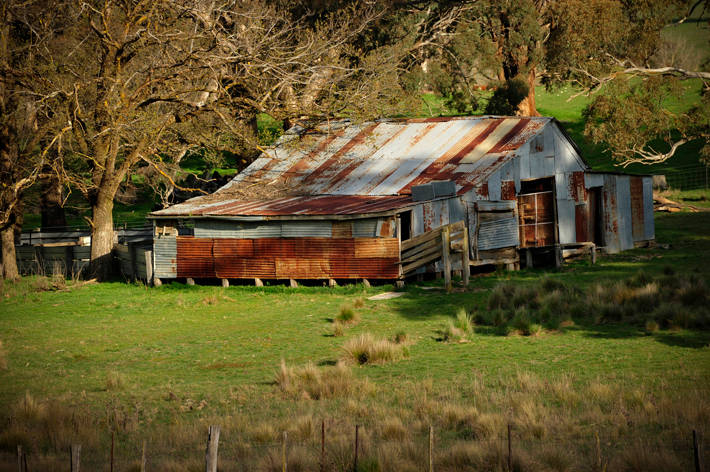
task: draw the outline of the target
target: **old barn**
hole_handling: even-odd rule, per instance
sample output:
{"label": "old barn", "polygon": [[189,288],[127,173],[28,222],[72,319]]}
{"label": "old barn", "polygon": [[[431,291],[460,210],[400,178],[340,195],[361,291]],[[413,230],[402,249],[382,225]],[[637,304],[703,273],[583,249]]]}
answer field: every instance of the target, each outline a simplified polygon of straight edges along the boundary
{"label": "old barn", "polygon": [[[295,126],[233,180],[213,194],[196,198],[151,214],[155,229],[153,257],[155,278],[270,279],[398,279],[418,273],[439,271],[449,264],[459,270],[468,265],[497,264],[517,265],[521,254],[527,254],[528,264],[536,251],[554,250],[556,254],[579,248],[600,248],[608,252],[621,251],[654,240],[652,177],[593,172],[584,161],[579,150],[556,119],[544,117],[505,117],[483,116],[378,121],[354,124],[346,121],[325,123],[309,130]],[[452,262],[440,249],[444,237],[446,248],[464,252]]]}

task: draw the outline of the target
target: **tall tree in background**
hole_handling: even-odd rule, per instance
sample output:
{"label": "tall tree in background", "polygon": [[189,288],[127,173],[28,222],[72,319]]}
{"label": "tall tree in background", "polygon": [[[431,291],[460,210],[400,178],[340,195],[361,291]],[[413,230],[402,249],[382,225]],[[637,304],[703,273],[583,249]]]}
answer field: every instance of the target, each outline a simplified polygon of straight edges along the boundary
{"label": "tall tree in background", "polygon": [[[704,143],[703,156],[710,157],[710,73],[703,69],[689,70],[675,64],[662,62],[668,57],[657,54],[663,45],[661,30],[668,25],[685,18],[705,2],[670,2],[663,0],[584,0],[560,0],[553,6],[555,20],[547,46],[550,51],[546,81],[553,84],[574,83],[582,87],[583,92],[593,94],[594,99],[585,112],[586,125],[585,132],[594,142],[607,144],[616,163],[625,166],[633,163],[652,164],[667,161],[683,146],[694,140],[700,140]],[[699,93],[697,103],[686,110],[671,110],[666,104],[684,93],[685,85],[692,79],[702,82],[696,86]]]}
{"label": "tall tree in background", "polygon": [[22,194],[41,177],[61,175],[61,151],[63,136],[70,130],[66,122],[57,111],[58,99],[57,95],[42,93],[43,78],[49,71],[35,58],[54,41],[64,21],[63,10],[54,10],[55,2],[25,1],[21,2],[7,1],[0,8],[0,234],[2,238],[2,274],[4,279],[13,279],[18,277],[14,243],[16,233],[22,220]]}

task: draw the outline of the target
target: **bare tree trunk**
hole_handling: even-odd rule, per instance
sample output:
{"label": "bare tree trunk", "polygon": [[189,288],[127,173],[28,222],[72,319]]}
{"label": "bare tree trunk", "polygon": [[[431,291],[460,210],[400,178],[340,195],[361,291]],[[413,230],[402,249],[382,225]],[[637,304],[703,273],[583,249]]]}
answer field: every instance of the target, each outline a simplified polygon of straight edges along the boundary
{"label": "bare tree trunk", "polygon": [[[55,176],[42,178],[40,203],[41,215],[41,226],[44,231],[51,228],[55,231],[62,231],[66,226],[66,220],[63,206],[62,189],[61,181]],[[52,169],[45,169],[45,173],[50,174]]]}
{"label": "bare tree trunk", "polygon": [[112,198],[108,196],[104,192],[100,191],[95,203],[92,206],[91,252],[91,271],[92,277],[102,280],[106,280],[110,276],[112,267],[112,251],[114,243],[113,220],[112,212],[114,203]]}
{"label": "bare tree trunk", "polygon": [[535,97],[535,90],[536,76],[535,69],[533,66],[529,71],[527,80],[529,89],[527,97],[521,102],[518,108],[517,114],[523,116],[540,116],[540,115],[536,108]]}
{"label": "bare tree trunk", "polygon": [[15,225],[9,225],[8,227],[0,232],[0,236],[2,244],[2,274],[4,279],[9,280],[14,280],[20,277],[17,265],[15,247]]}

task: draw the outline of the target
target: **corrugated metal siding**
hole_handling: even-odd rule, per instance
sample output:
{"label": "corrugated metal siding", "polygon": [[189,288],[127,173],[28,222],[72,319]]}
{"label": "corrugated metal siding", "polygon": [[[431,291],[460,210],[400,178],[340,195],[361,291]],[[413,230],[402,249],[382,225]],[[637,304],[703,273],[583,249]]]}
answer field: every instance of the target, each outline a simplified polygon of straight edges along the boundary
{"label": "corrugated metal siding", "polygon": [[651,240],[655,239],[655,228],[654,217],[653,198],[652,177],[648,176],[643,176],[643,190],[644,212],[644,240]]}
{"label": "corrugated metal siding", "polygon": [[177,276],[184,277],[257,278],[271,279],[300,278],[305,279],[344,278],[394,279],[399,276],[399,241],[395,238],[272,238],[241,240],[237,239],[202,239],[180,236],[177,247],[178,263]]}
{"label": "corrugated metal siding", "polygon": [[618,233],[621,251],[634,248],[632,229],[630,180],[629,176],[621,175],[616,175],[617,185],[617,214],[619,233]]}
{"label": "corrugated metal siding", "polygon": [[197,238],[239,238],[244,239],[267,238],[277,238],[282,236],[282,231],[281,222],[277,221],[255,222],[247,222],[227,221],[198,219],[195,221],[194,236]]}
{"label": "corrugated metal siding", "polygon": [[619,228],[618,218],[617,189],[617,181],[615,175],[606,174],[604,177],[604,184],[602,192],[603,198],[604,239],[606,251],[612,253],[620,251]]}
{"label": "corrugated metal siding", "polygon": [[155,238],[153,243],[154,271],[154,276],[157,278],[173,278],[177,277],[177,240],[173,237],[165,237],[161,238]]}
{"label": "corrugated metal siding", "polygon": [[298,237],[323,237],[328,238],[332,237],[332,224],[328,221],[289,221],[281,223],[281,237],[285,238]]}
{"label": "corrugated metal siding", "polygon": [[630,192],[630,203],[632,230],[632,236],[634,241],[640,241],[644,240],[644,235],[645,231],[644,224],[644,201],[643,182],[641,177],[634,176],[629,178]]}
{"label": "corrugated metal siding", "polygon": [[375,237],[377,233],[377,227],[378,219],[374,218],[369,219],[361,219],[353,221],[352,237],[356,238],[360,238]]}
{"label": "corrugated metal siding", "polygon": [[506,247],[513,247],[518,245],[518,226],[517,221],[514,215],[510,214],[507,218],[490,221],[481,221],[478,237],[478,249],[482,251],[485,250],[496,249]]}

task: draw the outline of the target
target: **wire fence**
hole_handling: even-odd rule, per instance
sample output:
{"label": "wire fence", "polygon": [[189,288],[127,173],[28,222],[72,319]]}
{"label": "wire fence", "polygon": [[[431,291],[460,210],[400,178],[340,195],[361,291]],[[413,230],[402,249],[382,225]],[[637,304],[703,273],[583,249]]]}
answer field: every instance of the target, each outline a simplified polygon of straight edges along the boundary
{"label": "wire fence", "polygon": [[710,188],[710,167],[703,165],[691,165],[677,168],[677,170],[665,173],[665,178],[668,186],[674,190],[697,190],[702,189],[706,190]]}
{"label": "wire fence", "polygon": [[635,470],[645,470],[644,464],[663,471],[663,461],[678,465],[684,470],[702,471],[710,460],[701,434],[695,430],[657,432],[651,435],[633,431],[622,434],[606,431],[572,435],[560,438],[545,434],[538,435],[509,425],[496,435],[488,436],[436,429],[430,426],[416,430],[408,429],[400,434],[382,434],[377,429],[354,425],[347,434],[339,431],[332,435],[327,422],[321,422],[308,434],[282,432],[260,441],[237,436],[230,430],[219,432],[219,426],[210,426],[209,433],[204,431],[204,442],[193,441],[187,445],[178,440],[172,445],[131,436],[103,431],[101,446],[72,445],[50,453],[37,451],[30,445],[18,445],[16,454],[7,452],[0,454],[0,470],[12,470],[3,465],[16,464],[19,472],[34,470],[104,470],[112,472],[162,470],[248,471],[253,470],[278,471],[354,471],[415,470],[427,471],[478,470],[547,470],[567,463],[565,470],[617,470],[621,464],[636,464]]}

